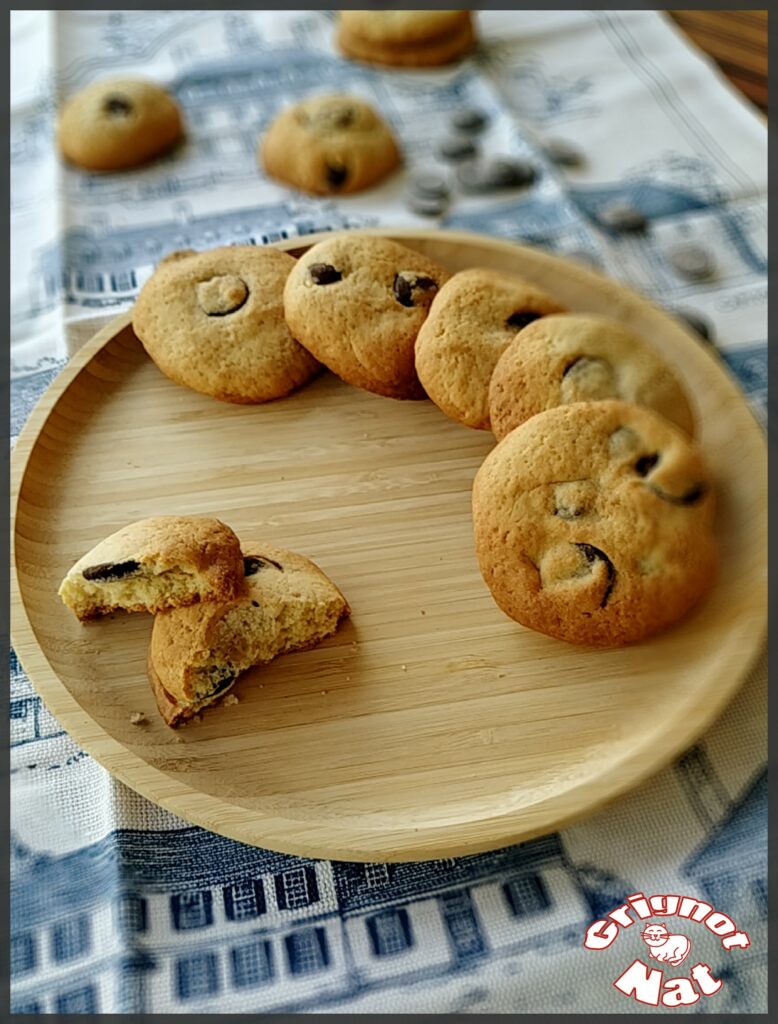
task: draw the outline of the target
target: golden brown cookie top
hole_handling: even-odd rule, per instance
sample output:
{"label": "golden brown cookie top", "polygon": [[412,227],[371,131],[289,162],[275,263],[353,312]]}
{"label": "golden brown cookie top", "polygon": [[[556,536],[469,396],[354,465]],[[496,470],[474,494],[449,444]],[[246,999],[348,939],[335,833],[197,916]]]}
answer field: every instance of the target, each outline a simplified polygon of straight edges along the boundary
{"label": "golden brown cookie top", "polygon": [[341,25],[349,32],[369,42],[392,45],[418,44],[454,33],[470,21],[470,12],[462,10],[430,10],[410,11],[388,10],[339,11]]}
{"label": "golden brown cookie top", "polygon": [[618,399],[649,407],[676,424],[688,434],[693,433],[693,416],[684,391],[667,364],[628,329],[605,317],[570,315],[549,315],[533,322],[519,332],[500,358],[492,375],[489,392],[489,408],[492,429],[498,439],[535,414],[558,405],[607,399]]}
{"label": "golden brown cookie top", "polygon": [[358,191],[387,175],[399,162],[399,149],[390,128],[370,105],[357,97],[337,93],[308,98],[281,111],[269,127],[258,148],[259,160],[271,176],[312,194],[343,194]]}
{"label": "golden brown cookie top", "polygon": [[715,565],[713,485],[699,450],[681,430],[650,410],[616,400],[558,406],[530,418],[505,437],[482,463],[473,486],[473,511],[477,553],[484,577],[499,605],[512,617],[536,630],[576,643],[603,645],[628,643],[647,636],[679,618],[710,585]]}
{"label": "golden brown cookie top", "polygon": [[452,276],[435,297],[428,317],[420,331],[416,346],[415,361],[419,378],[429,397],[452,419],[474,428],[490,429],[488,395],[490,378],[498,360],[522,327],[540,317],[562,311],[564,307],[544,291],[518,275],[482,268],[463,270]]}
{"label": "golden brown cookie top", "polygon": [[144,79],[123,77],[103,80],[93,83],[70,98],[60,112],[58,131],[59,148],[67,160],[86,169],[105,171],[125,169],[144,163],[170,148],[183,135],[183,123],[178,105],[171,95],[158,84]]}
{"label": "golden brown cookie top", "polygon": [[445,269],[427,257],[396,242],[376,237],[342,234],[323,240],[302,256],[288,278],[284,294],[285,313],[292,332],[323,363],[349,383],[391,398],[424,398],[414,367],[414,342],[438,288],[450,277]]}
{"label": "golden brown cookie top", "polygon": [[242,403],[261,402],[284,396],[311,378],[320,369],[317,361],[291,336],[283,315],[283,290],[286,279],[295,264],[293,257],[276,249],[251,246],[227,246],[199,253],[175,252],[162,261],[141,291],[133,312],[133,329],[158,367],[175,382],[224,400]]}

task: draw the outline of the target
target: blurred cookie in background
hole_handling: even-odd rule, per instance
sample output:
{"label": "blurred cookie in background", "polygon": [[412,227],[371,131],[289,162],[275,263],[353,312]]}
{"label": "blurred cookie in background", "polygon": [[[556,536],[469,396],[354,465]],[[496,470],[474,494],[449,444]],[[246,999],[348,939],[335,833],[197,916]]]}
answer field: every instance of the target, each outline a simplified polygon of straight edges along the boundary
{"label": "blurred cookie in background", "polygon": [[419,67],[443,65],[454,61],[471,49],[476,38],[470,11],[458,10],[425,11],[357,10],[340,12],[336,44],[344,55],[364,62],[396,66]]}
{"label": "blurred cookie in background", "polygon": [[275,119],[258,145],[258,161],[270,176],[305,192],[319,195],[342,194],[360,191],[387,176],[400,162],[399,147],[389,127],[369,104],[352,96],[333,94],[310,98],[285,109]]}
{"label": "blurred cookie in background", "polygon": [[164,88],[149,80],[137,78],[112,78],[93,83],[70,98],[60,112],[57,137],[60,151],[69,162],[86,170],[101,171],[115,171],[129,169],[146,163],[167,151],[181,139],[184,133],[183,119],[178,104]]}

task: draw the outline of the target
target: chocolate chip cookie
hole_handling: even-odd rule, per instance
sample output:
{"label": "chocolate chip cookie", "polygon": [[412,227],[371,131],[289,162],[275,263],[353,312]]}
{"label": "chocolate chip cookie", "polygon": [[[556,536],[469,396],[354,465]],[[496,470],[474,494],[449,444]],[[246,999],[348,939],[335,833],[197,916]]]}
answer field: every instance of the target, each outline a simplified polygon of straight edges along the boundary
{"label": "chocolate chip cookie", "polygon": [[515,427],[537,413],[558,405],[613,398],[648,407],[675,423],[688,434],[693,434],[693,415],[683,389],[665,362],[627,329],[604,317],[554,314],[535,321],[519,332],[497,363],[489,386],[489,410],[492,430],[499,440]]}
{"label": "chocolate chip cookie", "polygon": [[116,171],[130,168],[146,163],[171,148],[183,136],[183,120],[177,103],[165,89],[153,82],[134,78],[113,78],[94,83],[77,93],[64,104],[59,117],[58,142],[61,153],[68,161],[85,169],[97,171]]}
{"label": "chocolate chip cookie", "polygon": [[457,273],[440,289],[420,330],[415,349],[415,364],[420,382],[429,396],[447,416],[467,426],[487,430],[490,426],[488,395],[490,378],[499,358],[524,326],[545,315],[565,311],[563,306],[539,288],[517,275],[476,267]]}
{"label": "chocolate chip cookie", "polygon": [[82,622],[121,609],[132,612],[153,612],[192,604],[199,601],[230,600],[245,591],[243,559],[238,538],[228,526],[214,518],[193,516],[162,516],[141,520],[128,525],[103,540],[77,561],[67,574],[59,589],[59,596]]}
{"label": "chocolate chip cookie", "polygon": [[198,253],[173,253],[161,262],[140,293],[133,312],[133,329],[160,370],[176,383],[225,401],[237,403],[259,403],[284,396],[311,379],[322,367],[293,337],[284,320],[282,296],[285,282],[296,261],[289,255],[274,249],[250,246],[229,246]]}
{"label": "chocolate chip cookie", "polygon": [[343,54],[361,61],[392,66],[422,67],[447,64],[461,56],[472,47],[475,37],[470,11],[380,11],[339,11],[337,45]]}
{"label": "chocolate chip cookie", "polygon": [[476,551],[482,574],[497,604],[507,615],[532,629],[578,645],[616,646],[639,641],[674,623],[689,611],[713,583],[716,561],[713,487],[699,450],[683,431],[649,409],[614,400],[557,406],[531,417],[506,436],[487,457],[476,475],[473,490],[473,511]]}
{"label": "chocolate chip cookie", "polygon": [[425,396],[414,369],[414,343],[434,296],[450,275],[431,259],[388,239],[344,233],[321,241],[301,257],[287,279],[284,294],[284,308],[289,329],[316,358],[345,381],[378,394],[399,399],[419,399]]}
{"label": "chocolate chip cookie", "polygon": [[231,601],[205,604],[162,613],[155,617],[148,658],[148,672],[161,715],[172,727],[221,699],[233,685],[240,674],[250,667],[266,663],[284,653],[309,648],[335,632],[341,620],[349,614],[349,604],[336,586],[315,564],[300,555],[258,542],[244,543],[245,594]]}
{"label": "chocolate chip cookie", "polygon": [[369,104],[352,96],[342,95],[326,95],[307,99],[282,111],[269,127],[258,148],[258,160],[268,174],[282,182],[308,193],[323,195],[347,194],[362,190],[386,177],[400,162],[399,147],[390,129]]}

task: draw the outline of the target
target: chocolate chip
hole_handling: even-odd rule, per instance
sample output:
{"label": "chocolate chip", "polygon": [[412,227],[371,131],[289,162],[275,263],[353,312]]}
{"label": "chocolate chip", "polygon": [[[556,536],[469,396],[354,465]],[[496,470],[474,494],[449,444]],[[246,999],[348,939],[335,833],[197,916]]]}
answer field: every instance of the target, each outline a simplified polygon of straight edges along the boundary
{"label": "chocolate chip", "polygon": [[133,107],[133,103],[128,98],[118,95],[110,95],[103,101],[103,111],[110,116],[115,117],[127,117],[132,113]]}
{"label": "chocolate chip", "polygon": [[134,560],[130,560],[120,563],[103,563],[84,569],[82,573],[85,580],[100,582],[109,582],[129,577],[137,573],[140,568],[140,563]]}
{"label": "chocolate chip", "polygon": [[486,162],[470,161],[462,165],[457,171],[457,181],[463,192],[484,193],[508,188],[525,187],[535,182],[537,173],[532,164],[525,160],[503,157],[497,157]]}
{"label": "chocolate chip", "polygon": [[395,277],[393,283],[393,293],[398,302],[405,307],[414,307],[414,290],[419,289],[426,291],[438,288],[437,282],[431,278],[400,272]]}
{"label": "chocolate chip", "polygon": [[660,457],[658,453],[652,453],[641,457],[637,460],[634,466],[635,471],[642,477],[647,476],[650,471],[657,465]]}
{"label": "chocolate chip", "polygon": [[243,558],[244,568],[244,575],[249,576],[270,565],[283,572],[283,567],[277,562],[271,559],[257,556],[247,556]]}
{"label": "chocolate chip", "polygon": [[581,165],[584,161],[584,157],[580,150],[564,140],[555,140],[548,140],[543,146],[543,151],[547,158],[553,163],[559,166],[570,167],[576,167]]}
{"label": "chocolate chip", "polygon": [[474,142],[469,138],[462,136],[450,136],[442,140],[437,149],[438,155],[445,160],[455,162],[476,156],[478,151]]}
{"label": "chocolate chip", "polygon": [[326,163],[326,176],[328,184],[333,188],[339,188],[345,183],[348,177],[348,169],[342,166],[336,167]]}
{"label": "chocolate chip", "polygon": [[657,496],[667,502],[679,506],[687,506],[695,504],[707,493],[707,485],[700,483],[693,485],[689,490],[682,495],[678,496],[672,495],[653,485],[647,485],[649,489]]}
{"label": "chocolate chip", "polygon": [[712,275],[714,268],[713,258],[707,250],[698,245],[685,243],[673,248],[668,255],[671,264],[679,275],[690,280],[704,280]]}
{"label": "chocolate chip", "polygon": [[482,111],[475,108],[464,107],[454,112],[450,119],[451,127],[456,131],[472,134],[477,134],[484,130],[489,120],[488,116]]}
{"label": "chocolate chip", "polygon": [[516,329],[520,330],[534,321],[540,318],[543,314],[529,311],[516,311],[506,321],[507,325]]}
{"label": "chocolate chip", "polygon": [[606,589],[600,604],[600,609],[605,607],[615,584],[616,572],[614,565],[605,553],[598,548],[587,543],[576,543],[576,547],[580,550],[586,559],[588,564],[592,565],[599,561],[606,565],[607,579],[607,584]]}
{"label": "chocolate chip", "polygon": [[626,201],[613,201],[599,211],[599,218],[602,224],[616,232],[627,233],[639,233],[645,231],[647,224],[647,220],[643,213],[636,207]]}
{"label": "chocolate chip", "polygon": [[219,679],[209,695],[211,696],[216,695],[229,687],[235,681],[236,677],[235,673],[231,673]]}
{"label": "chocolate chip", "polygon": [[323,263],[315,263],[308,266],[309,274],[314,283],[318,285],[326,285],[340,281],[343,274],[331,265]]}
{"label": "chocolate chip", "polygon": [[675,310],[675,315],[679,317],[695,331],[699,334],[702,339],[712,344],[713,330],[709,322],[698,314],[688,310]]}
{"label": "chocolate chip", "polygon": [[412,179],[410,184],[412,192],[421,197],[433,199],[444,199],[448,197],[450,190],[446,178],[441,174],[431,172],[420,174]]}

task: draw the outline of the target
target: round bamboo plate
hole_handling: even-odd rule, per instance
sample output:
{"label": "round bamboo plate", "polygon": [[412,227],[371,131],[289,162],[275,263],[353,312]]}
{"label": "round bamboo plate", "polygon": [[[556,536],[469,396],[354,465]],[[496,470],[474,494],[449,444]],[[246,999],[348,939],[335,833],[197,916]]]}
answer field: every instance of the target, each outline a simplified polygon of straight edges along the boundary
{"label": "round bamboo plate", "polygon": [[[31,681],[65,729],[115,776],[150,799],[191,822],[245,842],[294,854],[355,860],[417,860],[484,851],[551,831],[625,792],[669,761],[701,733],[734,693],[762,645],[766,623],[766,449],[762,432],[720,361],[681,325],[632,292],[584,268],[537,250],[471,234],[383,231],[456,270],[475,265],[518,271],[548,289],[573,310],[608,314],[631,326],[673,364],[695,402],[700,439],[718,486],[719,579],[709,598],[684,622],[649,642],[625,649],[582,650],[520,628],[497,609],[479,575],[471,536],[470,487],[493,438],[450,422],[431,402],[395,402],[352,388],[327,373],[287,399],[261,406],[231,406],[174,385],[152,365],[130,328],[130,315],[119,316],[80,350],[40,401],[18,442],[13,459],[13,642]],[[246,674],[234,689],[239,705],[214,707],[179,731],[168,729],[158,716],[144,669],[152,618],[133,614],[80,626],[55,593],[70,564],[100,538],[135,518],[170,513],[214,514],[246,535],[308,554],[328,572],[351,601],[353,616],[327,643]],[[314,237],[281,247],[299,253],[319,239]],[[129,724],[135,711],[146,713],[147,726]]]}

